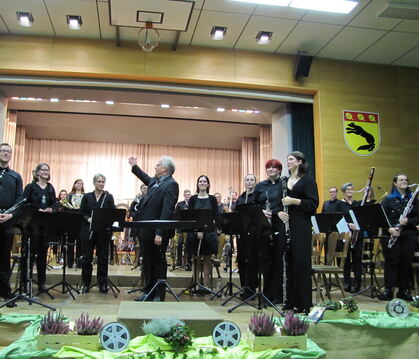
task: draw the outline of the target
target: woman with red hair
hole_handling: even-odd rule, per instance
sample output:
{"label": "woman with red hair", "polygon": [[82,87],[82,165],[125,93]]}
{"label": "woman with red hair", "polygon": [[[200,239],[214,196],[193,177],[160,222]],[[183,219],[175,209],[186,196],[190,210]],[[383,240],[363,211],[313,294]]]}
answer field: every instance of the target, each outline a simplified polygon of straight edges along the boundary
{"label": "woman with red hair", "polygon": [[[258,241],[259,246],[258,251],[261,256],[260,261],[260,265],[263,275],[263,294],[274,304],[278,304],[282,303],[282,268],[283,270],[282,257],[285,248],[283,243],[281,243],[279,233],[284,231],[284,225],[277,215],[282,208],[281,200],[282,196],[282,188],[280,176],[282,169],[282,165],[280,161],[275,159],[270,159],[265,164],[267,179],[258,183],[255,187],[254,192],[254,200],[261,208],[271,225],[267,228],[263,229]],[[255,253],[252,255],[259,255]]]}

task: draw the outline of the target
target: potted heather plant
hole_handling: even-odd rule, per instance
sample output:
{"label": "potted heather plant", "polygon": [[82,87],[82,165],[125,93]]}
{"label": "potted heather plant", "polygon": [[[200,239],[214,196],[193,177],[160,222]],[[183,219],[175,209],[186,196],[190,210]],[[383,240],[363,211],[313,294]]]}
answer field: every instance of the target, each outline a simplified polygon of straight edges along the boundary
{"label": "potted heather plant", "polygon": [[268,315],[268,314],[261,312],[257,313],[254,313],[251,318],[248,326],[248,330],[247,341],[250,347],[254,351],[259,351],[269,349],[276,349],[281,348],[280,344],[278,341],[278,332],[277,327],[275,323],[275,319],[273,314]]}
{"label": "potted heather plant", "polygon": [[48,348],[59,349],[63,346],[63,339],[70,331],[68,320],[64,316],[61,311],[54,313],[53,311],[49,311],[41,320],[40,327],[40,331],[37,340],[38,349],[41,350]]}
{"label": "potted heather plant", "polygon": [[306,318],[301,318],[293,313],[292,311],[288,311],[285,317],[283,325],[281,329],[281,340],[283,340],[286,348],[295,348],[303,350],[306,349],[307,341],[307,332],[309,328],[309,324]]}
{"label": "potted heather plant", "polygon": [[79,343],[74,345],[84,349],[95,350],[99,350],[100,348],[99,333],[103,326],[104,322],[100,317],[95,317],[90,319],[88,313],[82,313],[79,318],[76,319],[75,324],[75,329],[78,335],[77,341]]}
{"label": "potted heather plant", "polygon": [[340,301],[335,301],[329,300],[320,304],[321,307],[327,307],[323,315],[323,320],[327,320],[350,319],[359,319],[359,309],[353,297],[348,297],[343,299]]}

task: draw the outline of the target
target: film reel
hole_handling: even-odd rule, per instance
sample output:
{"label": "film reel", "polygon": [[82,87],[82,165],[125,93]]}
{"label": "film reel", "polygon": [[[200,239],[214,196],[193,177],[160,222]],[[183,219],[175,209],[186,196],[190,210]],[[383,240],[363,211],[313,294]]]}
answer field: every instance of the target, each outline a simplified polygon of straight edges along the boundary
{"label": "film reel", "polygon": [[389,315],[393,317],[404,318],[408,316],[410,312],[408,308],[407,304],[404,300],[396,298],[392,300],[386,305],[386,310]]}
{"label": "film reel", "polygon": [[215,344],[220,347],[225,348],[229,348],[234,347],[240,343],[241,333],[239,327],[235,323],[227,321],[223,321],[215,326],[213,330],[212,337]]}
{"label": "film reel", "polygon": [[128,328],[123,324],[119,322],[110,322],[103,327],[100,333],[100,341],[103,348],[108,351],[113,352],[119,352],[123,350],[128,346],[130,339],[130,334]]}

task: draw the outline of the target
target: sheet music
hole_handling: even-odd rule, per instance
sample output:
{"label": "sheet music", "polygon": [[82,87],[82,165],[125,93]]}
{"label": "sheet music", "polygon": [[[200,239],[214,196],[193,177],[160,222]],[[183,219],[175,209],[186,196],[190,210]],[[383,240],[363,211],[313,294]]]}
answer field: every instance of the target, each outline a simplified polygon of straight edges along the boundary
{"label": "sheet music", "polygon": [[351,211],[350,209],[349,213],[350,215],[356,230],[360,230],[360,227],[356,217],[352,209]]}
{"label": "sheet music", "polygon": [[315,216],[311,216],[311,221],[313,228],[315,234],[316,234],[320,233],[317,221]]}
{"label": "sheet music", "polygon": [[343,216],[340,221],[336,224],[336,227],[339,233],[345,233],[350,231],[349,226]]}

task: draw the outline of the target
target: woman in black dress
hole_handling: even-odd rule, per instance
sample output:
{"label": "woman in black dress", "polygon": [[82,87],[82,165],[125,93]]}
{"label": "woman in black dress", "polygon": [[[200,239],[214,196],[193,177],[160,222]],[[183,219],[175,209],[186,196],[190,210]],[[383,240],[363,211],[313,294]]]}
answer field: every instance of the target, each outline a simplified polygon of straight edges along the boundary
{"label": "woman in black dress", "polygon": [[285,309],[293,309],[299,312],[303,312],[308,313],[312,303],[311,264],[311,254],[312,248],[311,239],[312,235],[310,218],[315,212],[319,203],[317,186],[315,180],[309,173],[309,168],[305,158],[304,154],[298,151],[293,151],[287,157],[287,163],[290,176],[287,179],[287,196],[282,199],[282,204],[288,207],[288,215],[282,211],[279,212],[279,216],[284,222],[289,221],[290,235],[289,251],[287,257],[287,285],[286,302]]}
{"label": "woman in black dress", "polygon": [[[27,199],[27,203],[35,208],[40,212],[51,213],[59,208],[54,187],[48,182],[50,179],[50,168],[48,164],[44,163],[39,163],[33,172],[33,181],[25,187],[23,197]],[[36,253],[37,280],[39,293],[45,290],[47,260],[48,242],[46,233],[40,233],[31,237],[31,252],[30,271],[32,271],[32,267],[35,255]],[[26,275],[27,270],[26,265],[26,258],[22,258],[21,279],[24,283],[27,280]]]}
{"label": "woman in black dress", "polygon": [[392,300],[395,287],[398,287],[397,297],[411,302],[412,298],[410,291],[411,285],[410,281],[412,268],[411,266],[414,259],[414,254],[417,242],[418,234],[417,227],[419,224],[419,205],[417,199],[413,200],[413,206],[409,214],[403,219],[400,218],[407,204],[411,198],[412,194],[408,186],[408,177],[404,174],[399,174],[393,177],[391,192],[381,203],[391,225],[388,231],[389,236],[397,236],[395,244],[389,249],[388,246],[389,237],[380,239],[385,259],[384,268],[384,281],[385,289],[383,295],[379,298],[382,300]]}
{"label": "woman in black dress", "polygon": [[[198,256],[197,264],[198,262],[199,264],[202,257],[203,269],[203,284],[206,288],[210,285],[211,263],[211,256],[217,254],[218,246],[218,241],[216,231],[212,232],[197,232],[195,241],[193,241],[192,248],[192,253]],[[189,199],[188,206],[189,209],[210,209],[215,219],[218,212],[217,200],[214,195],[209,195],[210,181],[206,175],[200,175],[197,180],[197,194],[193,196]],[[196,270],[195,268],[194,273],[200,273]]]}

